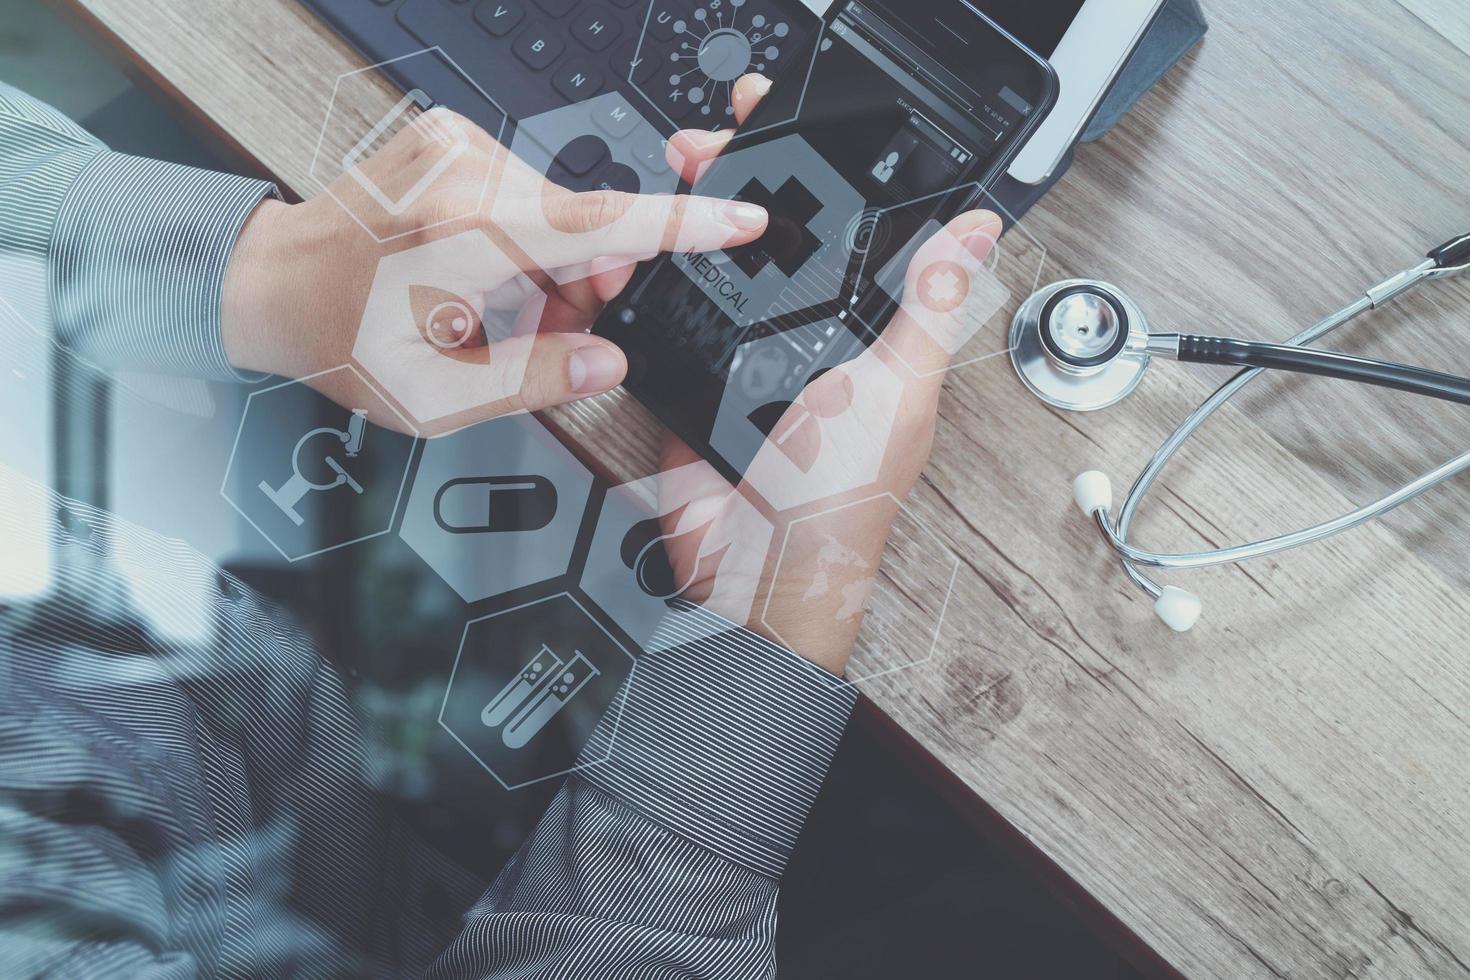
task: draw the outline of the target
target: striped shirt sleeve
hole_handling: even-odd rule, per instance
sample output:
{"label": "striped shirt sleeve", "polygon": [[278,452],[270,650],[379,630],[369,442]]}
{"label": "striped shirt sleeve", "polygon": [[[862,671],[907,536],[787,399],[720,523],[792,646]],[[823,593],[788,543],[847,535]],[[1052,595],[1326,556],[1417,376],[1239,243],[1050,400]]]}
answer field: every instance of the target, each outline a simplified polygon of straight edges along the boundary
{"label": "striped shirt sleeve", "polygon": [[[583,754],[587,764],[566,782],[530,839],[469,912],[453,939],[426,931],[396,949],[442,948],[432,972],[452,977],[765,977],[773,974],[776,886],[844,728],[855,696],[840,680],[777,645],[689,606],[665,625],[667,650],[644,656]],[[19,268],[42,270],[57,339],[100,362],[230,377],[219,334],[219,300],[230,252],[242,223],[272,185],[113,153],[52,110],[0,85],[0,260],[20,256]],[[406,875],[379,867],[399,850],[349,826],[373,822],[370,799],[339,791],[354,778],[341,745],[312,755],[310,768],[262,763],[269,751],[220,760],[219,735],[197,711],[232,692],[190,677],[188,685],[169,679],[167,695],[145,704],[117,698],[116,710],[145,709],[109,737],[162,752],[181,792],[198,798],[201,810],[217,810],[231,799],[280,794],[284,779],[300,798],[298,859],[323,866],[284,863],[260,879],[230,864],[212,869],[211,886],[247,908],[274,909],[273,884],[288,880],[309,918],[335,922],[344,936],[381,935],[383,922],[408,922],[396,904]],[[203,914],[199,888],[170,898],[137,922],[138,944],[99,950],[125,973],[144,973],[127,959],[170,950],[177,918],[219,925],[188,952],[215,966],[234,955],[251,960],[261,939],[242,919]],[[321,745],[322,729],[293,717],[287,702],[244,734],[227,729],[235,708],[220,713],[230,737],[269,747]],[[108,768],[100,741],[61,724],[46,734],[92,759],[113,792],[154,802],[158,785]],[[263,616],[260,636],[218,635],[222,663],[276,651],[284,626]],[[177,832],[180,844],[214,849],[231,838],[218,826]],[[122,852],[117,873],[149,890],[166,886]],[[57,936],[46,955],[69,956],[93,947],[71,932]],[[75,821],[62,821],[55,832],[67,845],[88,835]],[[67,878],[64,902],[92,894],[85,880]],[[22,880],[15,901],[56,905],[58,895],[29,894]],[[190,736],[159,739],[161,720],[176,720]],[[156,831],[174,809],[160,799],[149,817]],[[361,881],[343,884],[348,868],[361,869]],[[0,783],[7,771],[0,736]]]}
{"label": "striped shirt sleeve", "polygon": [[225,379],[238,378],[225,357],[220,329],[221,295],[229,257],[244,221],[263,198],[276,192],[268,182],[112,152],[59,113],[9,87],[0,86],[0,245],[44,261],[49,320],[59,344],[101,364]]}
{"label": "striped shirt sleeve", "polygon": [[430,970],[433,977],[518,977],[765,978],[775,976],[776,901],[780,876],[824,777],[855,700],[852,688],[815,664],[687,603],[665,626],[669,649],[643,655],[620,695],[620,711],[609,711],[582,752],[583,766],[565,784],[533,834],[466,919],[465,928]]}
{"label": "striped shirt sleeve", "polygon": [[622,694],[621,712],[610,711],[581,754],[588,762],[577,777],[661,821],[674,831],[734,863],[779,878],[829,766],[855,701],[852,687],[816,665],[699,607],[680,603],[683,615],[667,618],[654,652],[643,655]]}

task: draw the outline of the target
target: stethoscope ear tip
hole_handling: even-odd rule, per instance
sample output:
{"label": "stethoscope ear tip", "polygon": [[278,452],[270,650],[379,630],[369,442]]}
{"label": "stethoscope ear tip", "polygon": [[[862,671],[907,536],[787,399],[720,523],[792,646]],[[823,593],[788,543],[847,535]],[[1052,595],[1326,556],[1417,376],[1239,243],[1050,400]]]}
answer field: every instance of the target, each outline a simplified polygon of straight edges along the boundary
{"label": "stethoscope ear tip", "polygon": [[1158,617],[1175,632],[1186,632],[1194,626],[1202,613],[1202,603],[1198,596],[1186,590],[1173,586],[1165,586],[1155,601],[1154,610]]}
{"label": "stethoscope ear tip", "polygon": [[1074,479],[1072,488],[1074,500],[1083,513],[1090,518],[1096,512],[1100,510],[1106,512],[1112,507],[1112,485],[1107,475],[1095,469],[1080,474]]}

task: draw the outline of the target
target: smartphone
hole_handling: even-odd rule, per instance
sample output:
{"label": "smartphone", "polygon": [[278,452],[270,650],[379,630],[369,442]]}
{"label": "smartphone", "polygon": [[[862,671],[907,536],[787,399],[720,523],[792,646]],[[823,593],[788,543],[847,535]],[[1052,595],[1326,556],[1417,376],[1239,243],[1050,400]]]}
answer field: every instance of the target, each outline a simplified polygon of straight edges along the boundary
{"label": "smartphone", "polygon": [[[811,379],[861,352],[881,331],[898,304],[879,276],[913,247],[922,232],[972,206],[1005,169],[1056,100],[1058,82],[1049,64],[964,0],[836,0],[805,46],[789,54],[764,41],[755,17],[742,35],[752,47],[752,64],[770,73],[778,67],[763,60],[778,54],[783,64],[771,89],[724,152],[699,174],[693,193],[760,203],[771,217],[760,240],[719,252],[673,252],[639,265],[628,285],[602,312],[592,330],[620,345],[630,361],[625,386],[663,422],[732,480],[738,479],[771,428]],[[689,100],[705,94],[693,86],[675,90],[684,125],[708,121]],[[674,72],[694,68],[722,26],[708,25],[710,34]]]}

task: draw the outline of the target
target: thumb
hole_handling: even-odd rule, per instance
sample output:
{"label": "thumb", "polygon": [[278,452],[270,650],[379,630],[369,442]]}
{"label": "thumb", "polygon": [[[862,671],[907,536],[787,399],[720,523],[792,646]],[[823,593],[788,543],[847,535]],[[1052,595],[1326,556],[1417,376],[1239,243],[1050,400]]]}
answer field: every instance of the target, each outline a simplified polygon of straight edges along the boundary
{"label": "thumb", "polygon": [[956,217],[919,247],[907,268],[900,310],[880,336],[881,345],[904,362],[912,372],[921,376],[946,369],[950,359],[1003,302],[1007,292],[984,265],[1004,228],[1001,217],[990,211],[968,211]]}

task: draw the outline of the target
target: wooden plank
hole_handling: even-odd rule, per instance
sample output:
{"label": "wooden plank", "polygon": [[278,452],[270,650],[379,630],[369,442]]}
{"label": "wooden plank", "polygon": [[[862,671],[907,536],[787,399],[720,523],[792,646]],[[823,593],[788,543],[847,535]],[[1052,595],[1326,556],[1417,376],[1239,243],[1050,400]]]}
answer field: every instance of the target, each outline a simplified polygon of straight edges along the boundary
{"label": "wooden plank", "polygon": [[[1169,963],[1190,977],[1458,977],[1470,974],[1470,800],[1464,773],[1470,742],[1470,673],[1463,655],[1470,618],[1470,491],[1464,482],[1314,550],[1176,579],[1206,596],[1205,620],[1189,636],[1166,635],[1067,500],[1072,474],[1095,464],[1128,479],[1162,437],[1222,376],[1161,367],[1126,405],[1084,417],[1047,411],[1023,393],[1001,357],[956,370],[948,383],[933,457],[909,513],[963,559],[934,658],[862,684],[878,707]],[[1074,169],[1025,222],[1047,249],[1050,273],[1095,275],[1128,287],[1160,326],[1280,339],[1470,223],[1462,179],[1470,129],[1470,75],[1457,8],[1422,0],[1243,0],[1213,6],[1211,36],[1104,141],[1081,148]],[[1464,410],[1316,381],[1272,380],[1222,414],[1168,476],[1139,527],[1140,541],[1189,548],[1259,536],[1337,513],[1465,447]],[[74,0],[287,185],[308,189],[307,169],[334,78],[362,62],[290,1]],[[1469,288],[1449,283],[1341,333],[1346,348],[1470,370]],[[556,413],[558,423],[628,477],[652,471],[652,424],[641,408],[615,393]],[[874,644],[903,625],[875,613],[854,667],[867,675],[916,659],[912,650]],[[891,592],[916,556],[899,547],[889,558]],[[366,118],[390,104],[386,86],[356,106]]]}
{"label": "wooden plank", "polygon": [[1470,8],[1462,4],[1437,0],[1397,0],[1406,8],[1463,51],[1470,55]]}

